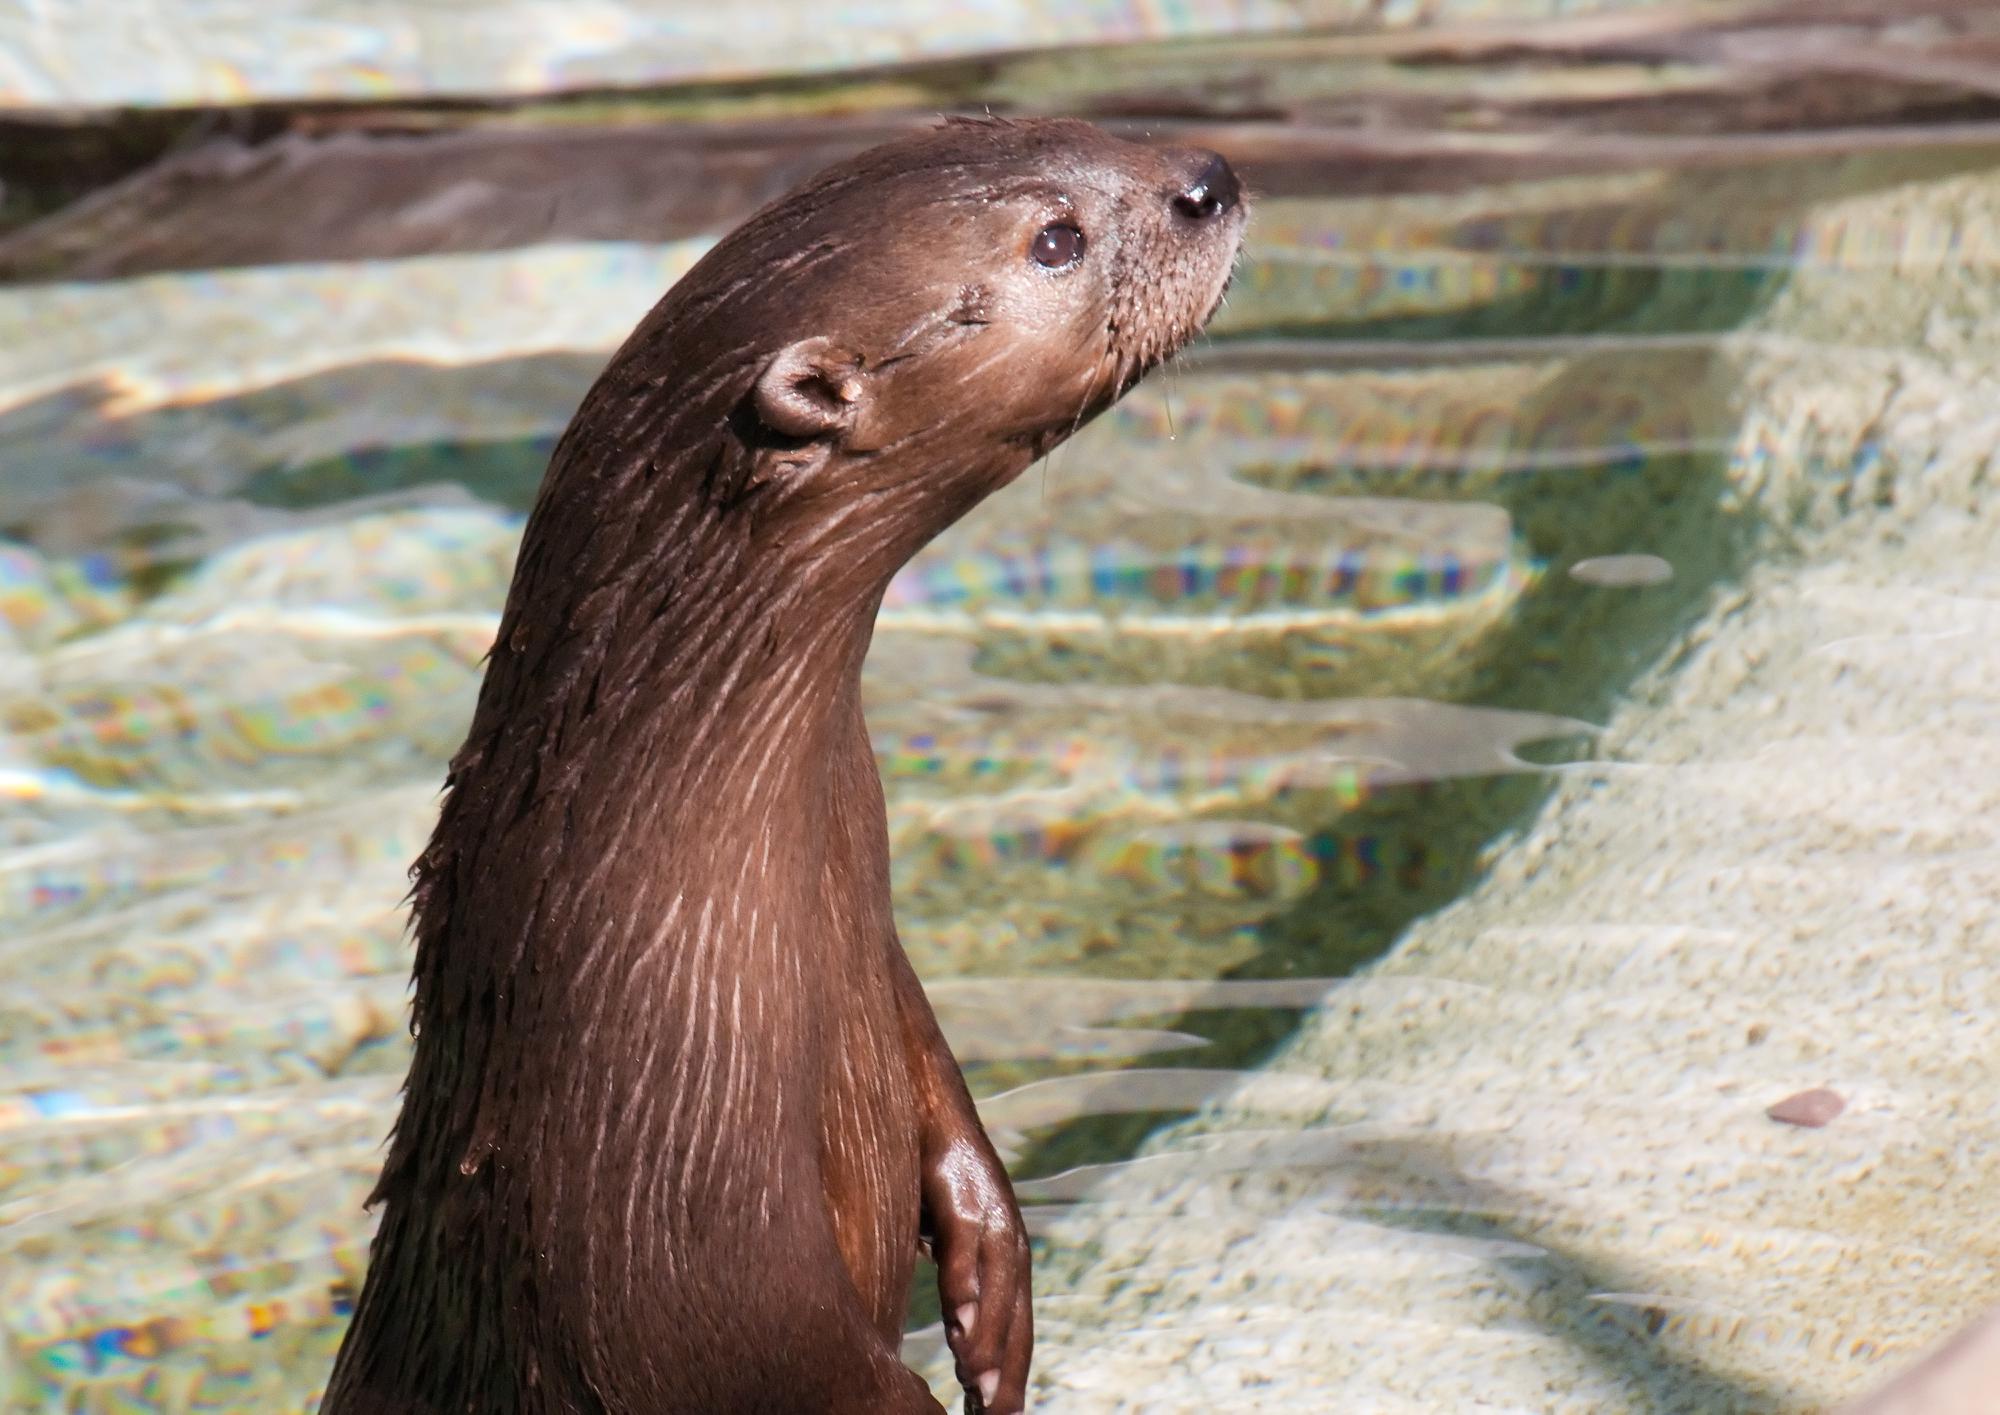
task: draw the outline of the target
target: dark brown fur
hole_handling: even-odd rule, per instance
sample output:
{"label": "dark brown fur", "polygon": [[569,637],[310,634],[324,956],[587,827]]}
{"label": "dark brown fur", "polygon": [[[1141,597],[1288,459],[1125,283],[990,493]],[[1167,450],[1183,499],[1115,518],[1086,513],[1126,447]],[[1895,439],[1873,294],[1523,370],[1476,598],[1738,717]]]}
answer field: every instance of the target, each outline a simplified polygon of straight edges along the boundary
{"label": "dark brown fur", "polygon": [[[1243,222],[1232,179],[1210,154],[1140,149],[1079,123],[956,122],[843,163],[749,220],[668,293],[611,361],[560,442],[530,522],[473,723],[431,843],[415,870],[415,1056],[376,1198],[383,1211],[366,1284],[322,1409],[332,1415],[384,1412],[934,1411],[938,1406],[896,1353],[919,1234],[934,1240],[960,1379],[995,1383],[993,1411],[1021,1408],[1031,1336],[1025,1239],[1007,1182],[893,930],[882,792],[859,708],[859,673],[889,577],[927,540],[1095,413],[1195,332],[1218,302]],[[1053,220],[1078,225],[1088,244],[1075,268],[1050,272],[1028,259],[1035,232]],[[1199,209],[1187,194],[1204,176],[1225,198]]]}

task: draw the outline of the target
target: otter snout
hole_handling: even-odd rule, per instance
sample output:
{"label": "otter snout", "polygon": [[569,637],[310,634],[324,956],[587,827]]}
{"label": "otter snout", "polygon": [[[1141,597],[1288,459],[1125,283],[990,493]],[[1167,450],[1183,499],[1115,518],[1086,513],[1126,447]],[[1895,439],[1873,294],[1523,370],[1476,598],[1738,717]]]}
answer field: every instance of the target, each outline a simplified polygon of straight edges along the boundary
{"label": "otter snout", "polygon": [[1239,204],[1242,195],[1239,181],[1231,165],[1219,154],[1204,149],[1188,153],[1188,165],[1194,172],[1171,198],[1171,206],[1182,219],[1192,222],[1207,222],[1227,212]]}

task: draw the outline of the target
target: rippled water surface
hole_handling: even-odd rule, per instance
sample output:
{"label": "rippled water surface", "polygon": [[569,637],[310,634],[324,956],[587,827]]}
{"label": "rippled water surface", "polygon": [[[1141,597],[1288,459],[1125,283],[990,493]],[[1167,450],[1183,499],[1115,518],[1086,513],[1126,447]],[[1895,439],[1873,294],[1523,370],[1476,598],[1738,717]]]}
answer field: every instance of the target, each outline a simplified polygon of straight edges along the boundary
{"label": "rippled water surface", "polygon": [[[1165,1123],[1201,1110],[1280,1046],[1329,988],[1483,879],[1614,715],[1688,653],[1687,634],[1791,541],[1758,481],[1803,428],[1745,421],[1742,350],[1814,337],[1758,320],[1804,274],[1836,305],[1893,308],[1899,279],[1989,263],[1973,234],[1907,220],[1816,222],[1815,210],[2000,167],[2000,130],[1948,102],[1771,124],[1698,75],[1734,72],[1720,42],[1671,59],[1621,51],[1532,75],[1517,54],[1443,72],[1381,55],[1226,56],[1309,108],[1365,70],[1405,125],[1373,146],[1319,120],[1182,119],[1240,139],[1265,191],[1237,287],[1209,339],[923,553],[890,589],[867,672],[868,714],[887,787],[899,926],[1062,1274],[1063,1214]],[[13,236],[15,283],[0,288],[0,1319],[0,1397],[10,1409],[301,1409],[315,1398],[364,1267],[369,1190],[407,1056],[403,889],[470,711],[523,516],[554,438],[609,349],[714,234],[550,231],[549,239],[356,255],[340,241],[199,269],[199,253],[135,246],[108,272],[74,265],[123,229],[100,211],[84,244]],[[1262,1099],[1270,1113],[1320,1117],[1355,1101],[1352,1083],[1299,1073]],[[1589,78],[1648,122],[1574,124],[1536,96],[1579,102]],[[1194,50],[1132,50],[1131,112]],[[1032,78],[1055,106],[1085,86],[1049,57]],[[1446,1101],[1439,1096],[1374,1115],[1414,1135]],[[1532,1247],[1488,1233],[1470,1263],[1525,1263]],[[1497,129],[1435,124],[1445,102],[1507,115]],[[1871,440],[1820,480],[1865,489]],[[1925,338],[1885,320],[1882,358]],[[1230,1141],[1225,1163],[1257,1169],[1267,1152]],[[936,1348],[919,1296],[912,1359]],[[229,210],[220,181],[185,198]]]}

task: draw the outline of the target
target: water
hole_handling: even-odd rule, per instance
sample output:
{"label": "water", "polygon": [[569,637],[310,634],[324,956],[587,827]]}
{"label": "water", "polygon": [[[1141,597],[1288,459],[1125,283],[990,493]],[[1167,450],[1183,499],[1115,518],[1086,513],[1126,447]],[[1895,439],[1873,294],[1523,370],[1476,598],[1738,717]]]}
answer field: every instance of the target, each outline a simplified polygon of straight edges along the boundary
{"label": "water", "polygon": [[[1620,833],[1551,832],[1618,762],[1694,781],[1718,804],[1762,781],[1727,740],[1666,743],[1646,726],[1777,576],[1863,564],[1865,515],[1927,485],[1888,478],[1887,388],[1936,357],[1978,367],[1909,292],[1980,288],[1996,264],[1974,221],[1937,218],[1923,194],[2000,188],[2000,130],[1936,91],[1936,34],[1891,35],[1909,71],[1774,124],[1799,77],[1745,61],[1746,37],[1662,25],[1678,66],[1637,68],[1624,30],[1560,30],[1560,63],[1491,56],[1462,66],[1369,43],[1281,53],[1252,39],[906,75],[911,84],[1137,112],[1169,80],[1218,107],[1262,190],[1247,263],[1213,336],[923,554],[889,592],[865,686],[888,795],[899,925],[1041,1234],[1046,1407],[1309,1408],[1359,1401],[1462,1409],[1524,1368],[1589,1408],[1802,1409],[1953,1325],[1980,1288],[1913,1219],[1843,1212],[1816,1244],[1780,1163],[1702,1189],[1751,1192],[1749,1211],[1675,1213],[1657,1174],[1718,1172],[1717,1150],[1622,1159],[1601,1116],[1643,1110],[1609,1057],[1538,1046],[1610,1013],[1647,1042],[1665,1115],[1706,1084],[1696,993],[1722,979],[1743,1000],[1786,971],[1850,979],[1851,995],[1795,984],[1832,1029],[1903,964],[1787,945],[1790,894],[1663,920],[1638,874],[1559,941],[1547,979],[1504,940],[1556,936],[1507,912],[1508,892],[1618,854]],[[443,254],[352,252],[340,224],[242,237],[241,267],[199,270],[202,241],[125,240],[116,203],[0,243],[0,347],[0,800],[0,1387],[12,1409],[298,1409],[312,1404],[364,1267],[369,1189],[407,1055],[402,890],[469,712],[523,516],[550,445],[605,353],[712,236],[635,240],[637,219],[600,196],[501,250],[425,225]],[[1977,632],[1981,584],[1874,592],[1861,580],[1813,581],[1814,648]],[[1948,1054],[1986,1065],[1977,913],[1919,963],[1959,979],[1920,1013],[1941,1039],[1910,1074],[1940,1075]],[[754,86],[705,94],[705,121],[750,119],[744,196],[795,156],[758,106],[843,103]],[[1666,832],[1709,872],[1790,868],[1716,803]],[[1285,1235],[1310,1212],[1338,1218],[1310,1241],[1394,1298],[1342,1299]],[[1251,1264],[1219,1269],[1175,1227],[1211,1202]],[[243,222],[242,190],[211,174],[186,197],[189,228]],[[1561,1125],[1482,1130],[1513,1080],[1546,1099]],[[1403,1373],[1317,1350],[1334,1310]],[[1853,1121],[1828,1128],[1848,1175],[1891,1169]],[[1898,1298],[1899,1318],[1842,1306],[1841,1264]],[[1934,821],[1871,869],[1966,836],[1967,813]],[[1246,75],[1294,121],[1250,123],[1225,100]],[[1802,405],[1770,392],[1814,350],[1830,360]],[[1645,957],[1672,964],[1682,990],[1613,986]],[[1881,1069],[1851,1086],[1864,1117],[1909,1081]],[[1969,1203],[1969,1178],[1941,1165],[1931,1203]],[[1959,1142],[1968,1173],[1995,1138],[1982,1119]],[[1829,702],[1870,670],[1857,660],[1815,690]],[[1868,731],[1942,732],[1915,708]],[[936,1357],[920,1294],[909,1355]],[[1260,1397],[1232,1359],[1281,1372]],[[1339,126],[1364,99],[1389,126]],[[880,108],[865,77],[842,102]]]}

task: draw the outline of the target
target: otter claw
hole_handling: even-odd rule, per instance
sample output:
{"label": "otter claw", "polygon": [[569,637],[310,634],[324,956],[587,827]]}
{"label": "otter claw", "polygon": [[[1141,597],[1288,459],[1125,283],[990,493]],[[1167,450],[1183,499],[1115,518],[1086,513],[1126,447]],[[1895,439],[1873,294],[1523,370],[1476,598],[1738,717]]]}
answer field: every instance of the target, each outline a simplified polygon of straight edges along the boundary
{"label": "otter claw", "polygon": [[998,1415],[1017,1415],[1023,1408],[1033,1340],[1028,1241],[1004,1169],[981,1134],[973,1130],[943,1145],[926,1167],[925,1219],[936,1248],[940,1294],[949,1317],[947,1335],[969,1410]]}

